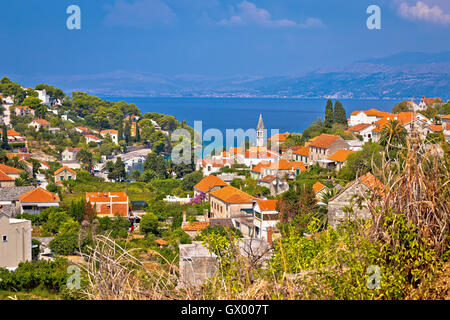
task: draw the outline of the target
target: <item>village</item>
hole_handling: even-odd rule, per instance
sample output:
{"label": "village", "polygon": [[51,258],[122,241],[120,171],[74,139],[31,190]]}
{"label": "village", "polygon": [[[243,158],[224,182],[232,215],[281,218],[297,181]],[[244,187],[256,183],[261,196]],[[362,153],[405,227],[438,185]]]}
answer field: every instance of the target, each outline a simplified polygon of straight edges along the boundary
{"label": "village", "polygon": [[[170,135],[177,126],[188,128],[185,124],[167,120],[161,115],[141,115],[138,110],[126,104],[121,105],[124,116],[115,128],[108,124],[97,126],[70,111],[73,102],[54,91],[49,95],[46,89],[21,88],[25,95],[21,101],[2,90],[2,153],[0,163],[0,267],[15,271],[23,261],[54,260],[61,255],[79,262],[78,236],[82,233],[84,221],[99,220],[104,232],[113,232],[117,240],[126,243],[146,241],[145,246],[164,251],[169,247],[179,260],[179,283],[187,287],[200,286],[217,272],[220,259],[205,245],[203,236],[212,230],[233,230],[241,237],[240,248],[242,255],[257,254],[265,263],[272,257],[272,245],[283,237],[283,226],[300,223],[289,217],[287,194],[296,194],[299,198],[312,194],[311,211],[322,222],[320,232],[333,228],[348,220],[370,218],[370,211],[364,199],[351,213],[345,208],[352,207],[354,196],[364,197],[373,194],[383,197],[387,188],[368,164],[386,145],[386,137],[400,140],[413,136],[436,148],[437,156],[444,157],[440,144],[450,142],[450,115],[435,110],[444,110],[445,103],[439,98],[422,98],[419,103],[408,101],[398,107],[398,112],[384,112],[373,108],[355,111],[337,122],[337,101],[333,109],[331,101],[327,104],[324,120],[312,134],[287,132],[268,137],[262,113],[256,125],[256,141],[194,159],[191,166],[179,167],[167,160],[171,150]],[[304,228],[304,237],[315,237]],[[51,145],[59,140],[63,145]],[[108,102],[108,107],[119,107]],[[88,102],[79,102],[84,108]],[[3,79],[2,84],[11,84]]]}

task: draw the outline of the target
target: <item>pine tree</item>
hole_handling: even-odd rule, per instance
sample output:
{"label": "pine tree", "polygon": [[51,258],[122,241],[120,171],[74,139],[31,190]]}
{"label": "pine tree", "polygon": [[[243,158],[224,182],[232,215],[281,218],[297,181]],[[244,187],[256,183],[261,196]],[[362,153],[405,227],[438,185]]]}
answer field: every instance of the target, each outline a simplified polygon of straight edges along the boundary
{"label": "pine tree", "polygon": [[124,136],[125,134],[125,140],[128,146],[129,142],[130,144],[131,138],[131,127],[130,122],[127,121],[125,125]]}
{"label": "pine tree", "polygon": [[334,110],[334,123],[336,123],[340,124],[347,125],[347,119],[346,112],[341,102],[337,101],[335,101]]}
{"label": "pine tree", "polygon": [[136,124],[136,129],[135,140],[136,142],[140,142],[141,138],[140,137],[140,131],[137,121]]}
{"label": "pine tree", "polygon": [[1,148],[5,150],[9,150],[10,148],[8,141],[7,133],[7,129],[5,124],[3,127],[2,135],[2,139]]}
{"label": "pine tree", "polygon": [[118,132],[118,141],[123,140],[124,138],[123,123],[123,119],[120,119],[119,123]]}
{"label": "pine tree", "polygon": [[334,121],[333,118],[333,105],[331,100],[329,99],[327,102],[325,110],[325,127],[330,128],[332,127]]}

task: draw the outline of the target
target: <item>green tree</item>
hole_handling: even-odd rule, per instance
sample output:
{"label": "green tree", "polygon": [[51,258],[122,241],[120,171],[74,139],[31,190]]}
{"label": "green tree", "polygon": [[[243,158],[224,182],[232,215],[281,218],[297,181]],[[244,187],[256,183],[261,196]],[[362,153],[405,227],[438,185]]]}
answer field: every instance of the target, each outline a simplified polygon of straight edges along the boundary
{"label": "green tree", "polygon": [[408,112],[413,110],[410,110],[410,105],[408,101],[401,101],[392,108],[392,113]]}
{"label": "green tree", "polygon": [[327,100],[325,111],[325,119],[324,124],[325,122],[325,127],[330,128],[331,128],[334,121],[333,109],[333,105],[331,99]]}
{"label": "green tree", "polygon": [[390,120],[383,128],[381,133],[380,140],[380,145],[390,148],[395,148],[399,149],[406,144],[406,137],[407,133],[405,127],[401,123],[396,120]]}
{"label": "green tree", "polygon": [[334,110],[334,123],[336,123],[341,124],[346,126],[348,125],[347,120],[346,112],[341,102],[339,101],[335,101]]}
{"label": "green tree", "polygon": [[7,130],[6,125],[3,125],[2,132],[2,141],[1,148],[5,150],[9,150],[10,148],[8,141],[7,132]]}
{"label": "green tree", "polygon": [[140,222],[140,229],[141,233],[146,234],[152,233],[153,234],[159,234],[158,227],[158,219],[156,215],[152,213],[146,213],[142,218]]}
{"label": "green tree", "polygon": [[159,155],[154,152],[152,152],[148,154],[144,163],[144,170],[151,170],[155,172],[158,176],[159,178],[164,179],[167,177],[167,165],[165,160],[163,156]]}
{"label": "green tree", "polygon": [[184,176],[181,185],[183,189],[184,190],[192,190],[195,185],[203,179],[203,175],[202,171],[195,171],[191,173]]}
{"label": "green tree", "polygon": [[93,160],[93,156],[91,152],[86,148],[82,148],[77,154],[77,159],[83,163],[87,168],[90,173],[92,169]]}

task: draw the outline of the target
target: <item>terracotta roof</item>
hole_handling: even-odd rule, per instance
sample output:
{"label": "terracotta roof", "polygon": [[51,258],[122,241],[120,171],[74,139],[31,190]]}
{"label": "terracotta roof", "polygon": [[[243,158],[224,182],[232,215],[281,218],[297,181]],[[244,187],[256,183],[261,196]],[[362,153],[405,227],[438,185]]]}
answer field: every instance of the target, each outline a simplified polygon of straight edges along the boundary
{"label": "terracotta roof", "polygon": [[209,192],[212,188],[219,186],[227,186],[228,184],[220,178],[216,176],[212,175],[209,175],[201,180],[201,181],[194,186],[194,188],[199,190],[205,193]]}
{"label": "terracotta roof", "polygon": [[443,128],[442,125],[429,125],[429,129],[435,132],[439,132],[442,131]]}
{"label": "terracotta roof", "polygon": [[256,198],[232,186],[226,186],[226,187],[213,191],[210,195],[215,197],[225,202],[230,203],[238,204],[239,203],[250,203],[257,199]]}
{"label": "terracotta roof", "polygon": [[7,174],[11,174],[24,172],[24,170],[19,169],[9,166],[8,166],[4,164],[0,164],[0,170]]}
{"label": "terracotta roof", "polygon": [[37,188],[26,193],[20,196],[19,200],[21,203],[28,202],[59,202],[60,200],[58,195],[50,192],[40,187]]}
{"label": "terracotta roof", "polygon": [[278,200],[258,200],[257,202],[259,207],[261,210],[262,211],[276,211],[276,207]]}
{"label": "terracotta roof", "polygon": [[7,130],[7,136],[20,136],[21,134],[16,131],[12,130]]}
{"label": "terracotta roof", "polygon": [[51,168],[49,167],[51,166],[46,163],[42,161],[40,162],[42,166],[43,165],[48,168]]}
{"label": "terracotta roof", "polygon": [[355,151],[340,149],[329,157],[328,156],[328,160],[339,162],[345,162],[350,155],[354,153],[355,153]]}
{"label": "terracotta roof", "polygon": [[422,98],[427,105],[435,103],[441,103],[444,102],[440,99],[442,98],[426,98],[423,96]]}
{"label": "terracotta roof", "polygon": [[89,135],[85,135],[85,138],[87,138],[98,141],[101,141],[101,139],[93,135],[87,134]]}
{"label": "terracotta roof", "polygon": [[302,172],[306,171],[306,168],[303,162],[299,161],[290,161],[283,159],[280,160],[275,162],[270,165],[269,169],[281,170],[285,170],[300,169],[301,173]]}
{"label": "terracotta roof", "polygon": [[390,113],[386,112],[383,112],[372,108],[372,109],[360,111],[355,111],[350,114],[352,115],[356,115],[362,112],[369,116],[383,117],[388,115]]}
{"label": "terracotta roof", "polygon": [[379,194],[384,194],[385,189],[386,191],[386,186],[371,173],[369,172],[364,175],[360,177],[359,178],[360,181],[370,189],[374,191]]}
{"label": "terracotta roof", "polygon": [[326,186],[319,182],[316,182],[313,186],[313,190],[315,194],[316,192],[316,194],[325,188],[327,188]]}
{"label": "terracotta roof", "polygon": [[185,231],[199,231],[203,230],[209,226],[209,222],[190,222],[182,225],[182,229]]}
{"label": "terracotta roof", "polygon": [[245,158],[255,158],[259,159],[264,158],[275,158],[279,157],[279,153],[276,152],[272,150],[264,150],[263,148],[263,151],[256,150],[254,151],[252,150],[245,152]]}
{"label": "terracotta roof", "polygon": [[12,178],[7,175],[7,174],[0,170],[0,181],[13,181],[16,180]]}
{"label": "terracotta roof", "polygon": [[168,242],[161,238],[159,238],[155,240],[156,243],[160,245],[168,245]]}
{"label": "terracotta roof", "polygon": [[43,119],[36,119],[32,121],[38,124],[43,125],[50,126],[50,124],[47,120]]}
{"label": "terracotta roof", "polygon": [[105,133],[114,134],[118,134],[118,130],[112,129],[106,129],[108,130],[103,130],[102,129],[101,134],[107,134]]}
{"label": "terracotta roof", "polygon": [[101,202],[127,202],[128,198],[127,194],[124,192],[87,192],[86,195],[86,199],[87,201],[92,203]]}
{"label": "terracotta roof", "polygon": [[268,167],[271,165],[271,162],[267,161],[262,161],[253,167],[251,171],[254,172],[258,173],[262,173],[263,168]]}
{"label": "terracotta roof", "polygon": [[66,166],[64,166],[58,169],[54,172],[54,175],[56,175],[63,171],[64,170],[66,170],[74,174],[75,176],[76,174],[76,172],[70,168]]}
{"label": "terracotta roof", "polygon": [[268,175],[260,179],[260,181],[265,182],[271,182],[276,179],[276,176],[274,175]]}
{"label": "terracotta roof", "polygon": [[81,149],[82,148],[67,148],[68,151],[73,153],[75,151],[79,152]]}
{"label": "terracotta roof", "polygon": [[268,139],[268,141],[276,141],[281,142],[285,141],[285,139],[291,134],[288,132],[284,132],[286,133],[278,134],[277,134]]}
{"label": "terracotta roof", "polygon": [[32,109],[30,107],[26,106],[17,106],[16,109],[30,110],[31,112]]}
{"label": "terracotta roof", "polygon": [[450,119],[450,114],[443,116],[442,119]]}
{"label": "terracotta roof", "polygon": [[321,135],[317,137],[311,142],[309,146],[310,146],[327,149],[337,140],[342,137],[339,136],[327,134],[321,134]]}
{"label": "terracotta roof", "polygon": [[17,157],[23,159],[28,159],[32,156],[31,155],[30,153],[8,153],[6,154],[9,159],[14,159],[12,158]]}
{"label": "terracotta roof", "polygon": [[446,129],[444,130],[449,131],[450,129],[450,123],[446,123]]}
{"label": "terracotta roof", "polygon": [[362,124],[358,124],[348,129],[348,131],[353,132],[359,132],[371,126],[371,124],[360,123]]}
{"label": "terracotta roof", "polygon": [[307,147],[302,147],[297,150],[293,152],[295,154],[308,157],[309,155],[309,148]]}
{"label": "terracotta roof", "polygon": [[216,168],[221,168],[228,164],[231,165],[235,164],[233,159],[221,159],[217,160],[209,159],[202,159],[200,163],[201,163],[201,167],[204,168],[209,164]]}

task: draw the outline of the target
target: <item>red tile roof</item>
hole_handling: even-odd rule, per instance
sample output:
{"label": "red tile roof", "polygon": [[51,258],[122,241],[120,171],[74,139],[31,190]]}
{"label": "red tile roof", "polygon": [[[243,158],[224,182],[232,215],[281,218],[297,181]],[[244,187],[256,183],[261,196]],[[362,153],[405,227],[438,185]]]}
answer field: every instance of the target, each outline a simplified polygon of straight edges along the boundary
{"label": "red tile roof", "polygon": [[201,181],[194,186],[194,188],[199,190],[205,193],[209,192],[212,188],[219,186],[227,186],[228,184],[220,178],[216,176],[212,175],[209,175],[201,180]]}
{"label": "red tile roof", "polygon": [[440,99],[442,98],[426,98],[423,96],[422,98],[427,105],[433,104],[436,103],[441,103],[444,102]]}
{"label": "red tile roof", "polygon": [[356,115],[362,112],[369,116],[383,117],[388,115],[390,113],[386,112],[383,112],[372,108],[372,109],[360,111],[355,111],[350,114],[352,115]]}
{"label": "red tile roof", "polygon": [[278,134],[277,134],[268,139],[268,141],[281,142],[285,141],[285,139],[291,134],[288,132],[284,132],[286,133]]}
{"label": "red tile roof", "polygon": [[93,135],[87,134],[89,135],[85,135],[85,138],[89,138],[89,139],[97,141],[101,141],[101,139]]}
{"label": "red tile roof", "polygon": [[329,155],[328,160],[339,162],[345,162],[350,155],[356,152],[354,151],[341,149],[339,150],[330,156]]}
{"label": "red tile roof", "polygon": [[429,125],[429,129],[435,132],[439,132],[442,131],[443,128],[442,125]]}
{"label": "red tile roof", "polygon": [[258,200],[257,202],[259,207],[261,210],[262,211],[276,211],[276,207],[278,200]]}
{"label": "red tile roof", "polygon": [[21,203],[32,202],[59,202],[60,200],[58,195],[50,192],[40,187],[37,188],[32,190],[22,195],[21,195],[19,199]]}
{"label": "red tile roof", "polygon": [[101,134],[107,134],[105,133],[114,134],[118,134],[118,130],[112,129],[106,129],[108,130],[103,130],[102,129]]}
{"label": "red tile roof", "polygon": [[155,240],[156,243],[160,245],[168,245],[168,242],[161,238],[159,238]]}
{"label": "red tile roof", "polygon": [[185,231],[199,231],[203,230],[209,226],[209,222],[190,222],[182,225],[182,229]]}
{"label": "red tile roof", "polygon": [[86,199],[87,201],[93,203],[100,202],[126,202],[128,201],[128,197],[126,193],[124,192],[87,192],[86,195]]}
{"label": "red tile roof", "polygon": [[325,188],[327,188],[326,186],[319,182],[316,182],[313,186],[313,190],[315,194],[316,192],[316,194]]}
{"label": "red tile roof", "polygon": [[276,179],[276,176],[274,175],[268,175],[260,179],[260,181],[265,182],[271,182]]}
{"label": "red tile roof", "polygon": [[240,203],[250,203],[257,199],[256,198],[232,186],[226,186],[226,187],[213,191],[210,195],[219,199],[227,203],[239,204]]}
{"label": "red tile roof", "polygon": [[37,119],[33,120],[35,123],[46,126],[50,126],[50,124],[47,120],[43,119]]}
{"label": "red tile roof", "polygon": [[24,172],[24,170],[19,169],[9,166],[8,166],[4,164],[0,164],[0,170],[7,174],[12,174]]}
{"label": "red tile roof", "polygon": [[257,173],[262,173],[263,168],[268,167],[271,165],[271,162],[267,161],[262,161],[253,167],[251,171]]}
{"label": "red tile roof", "polygon": [[76,172],[70,168],[66,166],[64,166],[58,169],[54,172],[54,175],[56,175],[63,171],[64,170],[66,170],[70,172],[75,175],[76,175]]}
{"label": "red tile roof", "polygon": [[317,147],[319,148],[328,149],[334,142],[340,138],[343,139],[339,136],[327,134],[321,134],[321,135],[315,138],[309,145],[311,147]]}
{"label": "red tile roof", "polygon": [[370,172],[369,172],[364,175],[360,177],[359,178],[360,181],[370,189],[381,195],[383,195],[386,190],[386,186]]}
{"label": "red tile roof", "polygon": [[309,148],[307,147],[302,147],[297,150],[293,152],[294,154],[303,156],[308,157],[309,155]]}
{"label": "red tile roof", "polygon": [[275,162],[274,162],[270,165],[269,169],[282,170],[293,170],[298,169],[302,172],[306,171],[306,168],[303,162],[299,161],[290,161],[283,159],[280,160]]}
{"label": "red tile roof", "polygon": [[353,132],[358,132],[358,133],[363,130],[371,126],[371,124],[360,123],[362,124],[358,124],[348,129],[348,131]]}
{"label": "red tile roof", "polygon": [[450,119],[450,114],[443,116],[442,119]]}
{"label": "red tile roof", "polygon": [[13,181],[16,180],[12,178],[7,175],[7,174],[0,170],[0,181]]}

